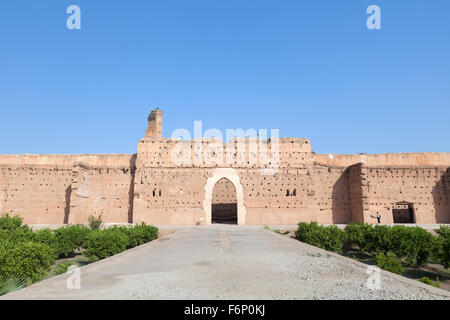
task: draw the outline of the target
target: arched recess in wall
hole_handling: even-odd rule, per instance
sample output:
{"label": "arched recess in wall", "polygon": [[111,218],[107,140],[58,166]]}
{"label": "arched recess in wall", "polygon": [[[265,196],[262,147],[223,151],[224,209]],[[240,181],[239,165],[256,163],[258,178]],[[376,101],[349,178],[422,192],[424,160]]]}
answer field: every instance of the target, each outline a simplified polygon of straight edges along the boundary
{"label": "arched recess in wall", "polygon": [[244,198],[243,187],[240,181],[239,176],[236,170],[232,168],[218,168],[214,170],[213,174],[207,181],[205,187],[205,196],[203,206],[205,217],[205,221],[207,225],[211,225],[212,215],[212,201],[213,191],[214,187],[218,181],[224,178],[228,179],[234,186],[236,190],[237,210],[237,220],[238,225],[244,225],[246,217],[247,210],[244,204]]}

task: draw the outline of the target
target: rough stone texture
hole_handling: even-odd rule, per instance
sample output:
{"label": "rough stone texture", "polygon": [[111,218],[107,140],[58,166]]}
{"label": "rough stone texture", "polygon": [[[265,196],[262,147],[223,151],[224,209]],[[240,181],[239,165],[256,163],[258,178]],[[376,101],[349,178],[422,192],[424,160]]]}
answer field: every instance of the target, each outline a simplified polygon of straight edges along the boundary
{"label": "rough stone texture", "polygon": [[81,268],[81,290],[69,290],[66,285],[67,279],[74,274],[64,274],[38,283],[22,290],[0,297],[0,299],[185,299],[363,299],[383,300],[450,299],[450,294],[443,290],[381,270],[380,290],[372,290],[366,285],[368,277],[367,270],[368,265],[307,245],[295,240],[264,230],[260,227],[215,226],[205,227],[184,227],[164,238]]}
{"label": "rough stone texture", "polygon": [[72,185],[71,210],[69,214],[69,223],[85,223],[90,215],[98,216],[102,215],[103,221],[107,223],[124,222],[132,222],[132,205],[134,184],[133,179],[134,169],[131,164],[127,167],[98,167],[86,165],[82,163],[77,163],[74,168],[74,182]]}
{"label": "rough stone texture", "polygon": [[[107,155],[0,155],[0,212],[9,212],[22,215],[29,224],[85,223],[90,215],[102,214],[105,222],[118,223],[145,222],[161,225],[199,225],[211,223],[211,205],[228,198],[226,204],[236,203],[238,224],[288,225],[313,220],[322,223],[346,223],[353,221],[376,222],[376,213],[381,212],[383,223],[393,223],[393,208],[406,202],[414,211],[414,223],[450,223],[450,153],[430,153],[359,155],[325,155],[312,153],[309,139],[297,138],[281,138],[278,146],[271,141],[252,138],[235,138],[225,143],[215,139],[196,139],[183,142],[162,137],[162,110],[154,110],[150,115],[145,137],[139,141],[136,155],[115,154]],[[279,160],[272,155],[279,153]]]}
{"label": "rough stone texture", "polygon": [[212,195],[212,203],[215,204],[230,204],[235,203],[237,202],[236,193],[236,189],[231,181],[225,178],[221,178],[215,185],[214,188]]}

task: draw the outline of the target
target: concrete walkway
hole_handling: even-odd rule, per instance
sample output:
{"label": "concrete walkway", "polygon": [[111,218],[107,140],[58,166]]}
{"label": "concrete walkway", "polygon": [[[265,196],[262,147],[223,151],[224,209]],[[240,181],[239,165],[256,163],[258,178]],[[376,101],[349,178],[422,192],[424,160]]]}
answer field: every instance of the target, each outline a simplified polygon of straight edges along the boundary
{"label": "concrete walkway", "polygon": [[204,227],[190,227],[180,228],[175,232],[158,240],[81,268],[81,290],[68,290],[66,283],[71,274],[63,274],[2,297],[4,299],[403,299],[450,299],[448,292],[406,278],[382,271],[381,276],[380,289],[370,290],[367,286],[367,265],[318,249],[281,235],[265,230],[261,227],[244,227],[219,225]]}

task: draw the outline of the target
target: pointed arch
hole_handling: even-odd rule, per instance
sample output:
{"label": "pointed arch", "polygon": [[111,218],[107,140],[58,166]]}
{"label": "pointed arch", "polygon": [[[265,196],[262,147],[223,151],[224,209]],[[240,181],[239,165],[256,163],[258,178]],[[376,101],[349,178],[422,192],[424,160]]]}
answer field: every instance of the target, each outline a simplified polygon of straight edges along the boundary
{"label": "pointed arch", "polygon": [[214,187],[218,181],[224,178],[228,179],[234,186],[236,191],[237,209],[237,225],[244,225],[246,217],[247,210],[244,204],[244,198],[243,187],[240,181],[239,176],[236,170],[232,168],[216,168],[211,177],[207,181],[205,185],[205,196],[203,206],[205,217],[205,221],[207,225],[210,225],[212,221],[212,200]]}

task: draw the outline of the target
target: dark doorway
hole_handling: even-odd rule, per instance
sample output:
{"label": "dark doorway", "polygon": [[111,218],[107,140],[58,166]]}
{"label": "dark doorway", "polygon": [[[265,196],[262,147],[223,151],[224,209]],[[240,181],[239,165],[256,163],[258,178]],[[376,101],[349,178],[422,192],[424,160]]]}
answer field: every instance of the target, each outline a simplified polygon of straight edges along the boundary
{"label": "dark doorway", "polygon": [[394,223],[415,223],[414,214],[414,207],[412,203],[406,202],[398,202],[400,203],[396,203],[393,207],[393,219]]}
{"label": "dark doorway", "polygon": [[237,224],[237,205],[236,203],[232,203],[230,204],[212,204],[212,223],[231,224]]}
{"label": "dark doorway", "polygon": [[237,224],[238,221],[237,216],[237,207],[236,192],[235,188],[233,184],[229,179],[224,178],[219,180],[214,187],[212,201],[212,223],[227,224]]}

